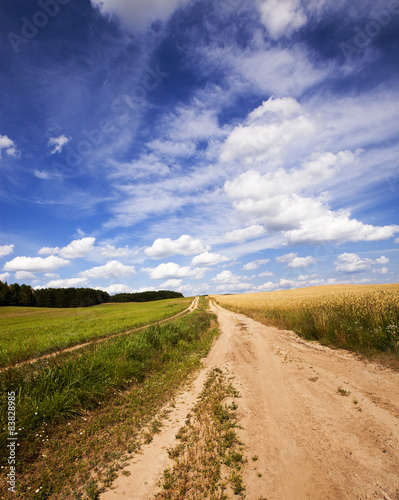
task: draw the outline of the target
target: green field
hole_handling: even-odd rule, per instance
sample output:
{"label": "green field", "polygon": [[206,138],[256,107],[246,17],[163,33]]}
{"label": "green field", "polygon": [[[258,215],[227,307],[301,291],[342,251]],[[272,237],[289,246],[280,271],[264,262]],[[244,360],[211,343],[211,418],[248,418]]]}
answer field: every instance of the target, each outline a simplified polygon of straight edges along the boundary
{"label": "green field", "polygon": [[28,307],[0,307],[0,367],[6,366],[64,348],[107,336],[152,323],[174,315],[186,309],[191,302],[193,298],[179,298],[141,303],[113,303],[83,308],[63,309]]}
{"label": "green field", "polygon": [[[15,499],[46,499],[97,498],[101,487],[109,486],[115,475],[115,470],[139,448],[142,441],[149,442],[162,424],[157,413],[201,365],[201,360],[208,352],[217,333],[215,317],[204,310],[207,304],[203,299],[199,308],[188,315],[164,323],[88,345],[79,350],[67,351],[55,357],[41,360],[34,364],[25,364],[0,371],[0,433],[1,467],[0,498],[6,497],[7,449],[8,394],[13,392],[15,400],[16,427],[18,434],[17,465],[18,479]],[[92,308],[102,311],[109,308],[108,323],[120,321],[124,329],[134,321],[132,311],[142,311],[142,322],[145,309],[150,320],[180,304],[180,310],[189,303],[188,298],[185,302],[165,301],[159,304],[153,302],[146,304],[125,304]],[[27,311],[27,318],[32,318],[32,311]],[[146,425],[148,430],[143,434]]]}

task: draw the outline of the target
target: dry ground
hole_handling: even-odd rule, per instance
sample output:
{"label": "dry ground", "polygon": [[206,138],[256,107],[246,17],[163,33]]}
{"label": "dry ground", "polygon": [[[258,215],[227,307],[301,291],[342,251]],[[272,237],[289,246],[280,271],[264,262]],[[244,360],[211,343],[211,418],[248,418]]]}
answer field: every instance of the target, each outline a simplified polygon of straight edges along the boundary
{"label": "dry ground", "polygon": [[[175,434],[183,424],[188,410],[193,406],[205,380],[207,369],[217,366],[225,367],[235,375],[234,384],[240,393],[238,416],[241,425],[240,438],[244,442],[248,461],[243,471],[246,499],[291,500],[399,499],[399,373],[357,359],[351,354],[302,340],[294,333],[263,325],[243,315],[230,312],[212,304],[212,308],[218,315],[221,333],[205,362],[206,366],[189,390],[180,395],[160,434],[155,435],[153,441],[144,447],[107,492],[101,495],[102,500],[130,499],[139,500],[150,499],[158,490],[157,481],[165,468],[171,465],[166,449],[176,444]],[[235,497],[230,491],[229,498]]]}

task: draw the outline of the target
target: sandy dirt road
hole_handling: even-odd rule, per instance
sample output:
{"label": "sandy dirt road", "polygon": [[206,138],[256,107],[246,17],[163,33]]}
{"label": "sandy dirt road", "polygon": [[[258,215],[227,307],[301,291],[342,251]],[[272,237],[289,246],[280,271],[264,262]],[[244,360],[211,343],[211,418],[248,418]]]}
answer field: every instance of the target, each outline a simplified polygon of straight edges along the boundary
{"label": "sandy dirt road", "polygon": [[113,488],[101,495],[101,499],[129,499],[142,500],[151,498],[157,490],[157,480],[164,469],[171,465],[165,449],[175,444],[175,434],[183,424],[187,412],[195,402],[204,382],[207,369],[217,366],[228,368],[235,376],[233,383],[243,396],[238,400],[239,407],[240,437],[245,444],[248,461],[243,472],[247,500],[296,500],[399,499],[399,374],[372,364],[368,364],[343,351],[334,350],[301,339],[293,333],[265,326],[243,315],[233,313],[212,304],[218,316],[221,334],[205,361],[206,369],[201,373],[191,389],[180,395],[175,408],[163,430],[133,461],[128,468],[130,477],[122,476],[115,481]]}

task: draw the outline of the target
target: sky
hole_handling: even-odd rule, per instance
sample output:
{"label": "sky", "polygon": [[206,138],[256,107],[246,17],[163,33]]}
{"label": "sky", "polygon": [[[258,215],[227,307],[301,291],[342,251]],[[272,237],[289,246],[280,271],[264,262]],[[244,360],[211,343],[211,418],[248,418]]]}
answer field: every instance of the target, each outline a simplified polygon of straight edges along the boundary
{"label": "sky", "polygon": [[260,292],[330,284],[399,283],[399,0],[145,0],[1,0],[0,9],[0,280],[35,287],[92,287],[113,293],[165,289],[179,291],[185,295]]}

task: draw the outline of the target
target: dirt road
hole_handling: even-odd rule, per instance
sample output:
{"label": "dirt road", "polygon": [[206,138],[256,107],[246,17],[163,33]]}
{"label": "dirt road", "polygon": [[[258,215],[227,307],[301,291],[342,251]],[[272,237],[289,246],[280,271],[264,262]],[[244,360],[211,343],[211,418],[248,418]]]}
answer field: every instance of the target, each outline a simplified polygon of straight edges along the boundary
{"label": "dirt road", "polygon": [[[240,438],[245,443],[248,462],[243,469],[247,500],[296,500],[399,499],[399,374],[356,359],[346,352],[330,349],[301,339],[293,333],[265,326],[245,316],[229,312],[212,304],[213,310],[217,313],[222,333],[205,361],[207,368],[226,366],[235,376],[234,385],[240,392],[239,406]],[[193,387],[182,395],[163,430],[129,467],[130,477],[122,476],[114,483],[114,488],[103,494],[100,499],[149,499],[156,491],[156,482],[163,469],[170,465],[166,448],[174,444],[176,432],[184,422],[185,415],[201,390],[206,372],[202,372]]]}

